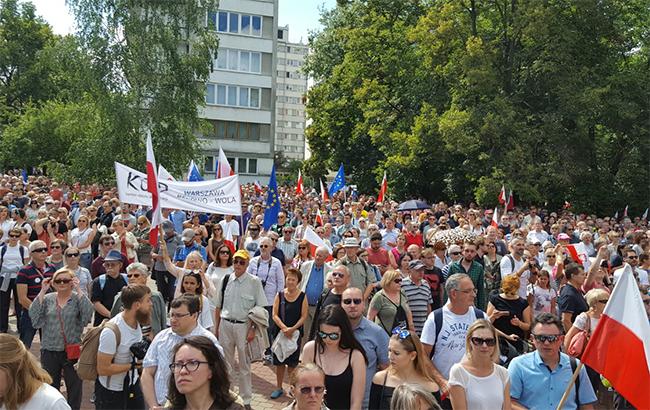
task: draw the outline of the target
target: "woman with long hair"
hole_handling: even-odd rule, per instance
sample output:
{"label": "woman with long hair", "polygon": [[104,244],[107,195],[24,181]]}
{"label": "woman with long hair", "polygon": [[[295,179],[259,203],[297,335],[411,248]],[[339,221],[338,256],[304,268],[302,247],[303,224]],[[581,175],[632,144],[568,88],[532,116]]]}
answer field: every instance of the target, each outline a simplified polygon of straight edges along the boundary
{"label": "woman with long hair", "polygon": [[60,239],[56,239],[51,242],[49,247],[51,253],[46,259],[47,263],[53,266],[53,268],[57,270],[62,268],[65,264],[64,259],[64,252],[66,248],[66,243]]}
{"label": "woman with long hair", "polygon": [[311,254],[311,250],[310,243],[304,239],[299,242],[298,247],[298,253],[294,258],[291,263],[292,267],[299,270],[303,263],[313,259],[313,255]]}
{"label": "woman with long hair", "polygon": [[499,346],[497,332],[494,326],[488,321],[484,319],[479,319],[472,324],[466,333],[466,353],[460,363],[455,364],[451,367],[449,380],[451,404],[454,410],[485,410],[500,409],[507,410],[511,409],[509,376],[507,370],[496,363],[499,359]]}
{"label": "woman with long hair", "polygon": [[233,254],[230,248],[226,245],[220,245],[217,249],[215,255],[216,259],[210,263],[206,271],[206,275],[209,280],[212,281],[214,287],[217,288],[225,276],[234,272],[233,263]]}
{"label": "woman with long hair", "polygon": [[325,385],[330,394],[326,395],[325,402],[328,408],[333,409],[357,410],[361,409],[364,396],[367,360],[364,349],[355,337],[347,315],[340,305],[327,305],[318,316],[316,339],[305,344],[302,355],[302,363],[315,363],[321,367],[325,374]]}
{"label": "woman with long hair", "polygon": [[48,373],[40,367],[35,357],[30,353],[19,339],[9,334],[0,334],[0,408],[8,410],[27,410],[36,409],[59,410],[70,410],[70,407],[61,393],[55,388],[50,385],[52,379]]}
{"label": "woman with long hair", "polygon": [[396,246],[391,249],[389,253],[389,258],[392,269],[398,269],[399,265],[398,261],[402,258],[401,257],[407,253],[406,241],[406,237],[404,233],[399,233],[396,240]]}
{"label": "woman with long hair", "polygon": [[374,295],[371,301],[367,316],[368,320],[372,321],[381,326],[388,335],[391,335],[391,330],[397,327],[407,328],[414,332],[415,330],[413,323],[412,314],[408,305],[408,299],[401,289],[402,278],[400,272],[394,270],[390,270],[385,273],[380,282],[382,289]]}
{"label": "woman with long hair", "polygon": [[395,388],[390,405],[390,410],[403,410],[407,409],[412,410],[441,410],[440,406],[434,397],[419,384],[414,384],[404,383]]}
{"label": "woman with long hair", "polygon": [[[41,363],[52,379],[52,388],[60,388],[61,374],[63,373],[67,391],[67,401],[72,409],[79,409],[82,401],[82,382],[74,368],[74,362],[79,356],[68,350],[81,343],[81,337],[84,327],[90,322],[94,309],[92,303],[79,287],[79,281],[71,270],[63,268],[55,272],[52,277],[43,280],[41,290],[29,308],[29,314],[34,329],[41,329],[44,336],[41,340]],[[51,289],[55,292],[48,293]]]}
{"label": "woman with long hair", "polygon": [[402,279],[408,278],[409,274],[409,264],[413,259],[413,258],[410,254],[406,253],[404,253],[400,258],[398,262],[399,267],[398,268],[398,272],[399,272]]}
{"label": "woman with long hair", "polygon": [[288,406],[282,410],[328,410],[324,403],[324,396],[326,392],[325,385],[325,375],[322,369],[313,363],[299,364],[296,369],[289,375],[290,394],[295,400]]}
{"label": "woman with long hair", "polygon": [[204,271],[204,261],[199,251],[193,251],[188,254],[184,262],[184,266],[182,268],[174,265],[171,260],[168,253],[167,247],[165,246],[160,248],[162,252],[163,262],[167,271],[176,277],[176,289],[174,293],[174,297],[177,297],[184,292],[181,291],[182,280],[186,274],[191,273],[197,274],[202,284],[202,290],[204,291],[205,295],[211,298],[215,296],[215,288],[211,280],[209,280]]}
{"label": "woman with long hair", "polygon": [[497,249],[496,242],[491,240],[486,240],[487,250],[486,254],[483,257],[484,273],[486,292],[488,295],[500,289],[501,276],[500,267],[502,256],[497,253]]}
{"label": "woman with long hair", "polygon": [[92,252],[91,245],[97,233],[97,223],[90,227],[89,224],[90,219],[86,214],[82,214],[77,221],[77,226],[71,231],[69,244],[77,248],[80,252],[79,264],[88,270],[90,270],[92,259]]}
{"label": "woman with long hair", "polygon": [[87,296],[91,295],[92,281],[92,277],[88,269],[80,265],[80,259],[81,255],[80,250],[76,247],[72,246],[65,249],[64,254],[64,261],[65,263],[64,268],[68,269],[73,272],[75,276],[79,279],[79,290]]}
{"label": "woman with long hair", "polygon": [[398,386],[404,383],[418,384],[425,388],[436,400],[440,398],[440,388],[433,379],[426,365],[427,358],[420,341],[416,334],[404,328],[397,327],[391,331],[392,335],[389,342],[389,367],[384,370],[377,372],[373,378],[370,393],[369,407],[373,409],[389,410],[394,390]]}
{"label": "woman with long hair", "polygon": [[237,410],[245,408],[235,402],[236,398],[230,391],[230,382],[227,363],[213,342],[205,336],[189,336],[174,347],[172,354],[173,359],[170,367],[172,374],[169,379],[168,398],[169,404],[166,408],[177,410]]}
{"label": "woman with long hair", "polygon": [[199,299],[199,308],[198,323],[206,329],[212,331],[214,327],[214,311],[215,309],[209,299],[204,293],[203,283],[201,274],[193,272],[189,272],[184,274],[180,282],[180,294],[189,294],[197,296]]}
{"label": "woman with long hair", "polygon": [[[532,321],[532,310],[527,300],[519,296],[519,291],[520,281],[517,275],[509,275],[501,280],[501,293],[490,295],[486,312],[488,316],[495,317],[494,323],[494,327],[502,332],[506,335],[516,335],[518,339],[510,341],[519,354],[525,353],[525,342],[524,340],[525,332],[529,331]],[[502,341],[503,345],[507,342]]]}
{"label": "woman with long hair", "polygon": [[218,259],[217,251],[225,242],[224,238],[223,229],[221,225],[217,223],[214,223],[211,228],[211,235],[208,241],[206,249],[207,251],[209,260],[214,261]]}
{"label": "woman with long hair", "polygon": [[0,229],[2,233],[2,236],[0,240],[0,243],[6,243],[8,239],[8,235],[10,230],[14,227],[15,223],[13,219],[10,216],[9,209],[5,206],[0,206]]}

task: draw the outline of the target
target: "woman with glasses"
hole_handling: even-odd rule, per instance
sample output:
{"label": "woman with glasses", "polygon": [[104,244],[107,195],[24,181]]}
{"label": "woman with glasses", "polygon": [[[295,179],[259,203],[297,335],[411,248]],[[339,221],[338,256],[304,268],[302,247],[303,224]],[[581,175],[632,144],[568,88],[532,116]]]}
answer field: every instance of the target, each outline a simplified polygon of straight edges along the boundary
{"label": "woman with glasses", "polygon": [[56,270],[60,269],[65,265],[64,256],[64,252],[66,248],[66,243],[60,239],[56,239],[51,242],[49,247],[51,253],[46,259],[46,263],[50,264]]}
{"label": "woman with glasses", "polygon": [[65,249],[64,256],[65,268],[73,272],[79,280],[79,290],[85,295],[89,297],[92,285],[92,278],[90,272],[87,268],[80,266],[80,259],[81,253],[77,247],[72,246]]}
{"label": "woman with glasses", "polygon": [[149,241],[150,223],[147,217],[142,215],[137,218],[137,224],[133,232],[133,233],[137,240],[138,244],[136,252],[138,260],[147,266],[151,266],[151,255],[152,247]]}
{"label": "woman with glasses", "polygon": [[401,289],[402,278],[399,272],[394,270],[390,270],[385,273],[380,282],[382,289],[374,295],[370,303],[367,318],[379,325],[385,330],[389,336],[395,327],[406,328],[414,332],[414,328],[411,311],[408,305],[408,299]]}
{"label": "woman with glasses", "polygon": [[282,333],[288,340],[294,340],[294,333],[299,332],[296,341],[297,347],[296,351],[284,360],[280,361],[274,352],[273,357],[273,363],[276,368],[276,375],[277,389],[271,393],[271,399],[276,399],[282,396],[284,393],[282,386],[285,370],[288,366],[289,378],[299,362],[301,341],[303,330],[303,324],[308,316],[308,306],[307,299],[304,292],[300,290],[299,285],[302,279],[302,273],[298,270],[294,268],[288,268],[285,277],[285,288],[276,295],[273,306],[272,315],[272,319],[277,327],[274,337]]}
{"label": "woman with glasses", "polygon": [[342,307],[337,304],[326,306],[318,317],[316,339],[305,344],[301,358],[302,363],[315,363],[320,366],[325,374],[325,387],[330,394],[326,395],[325,402],[328,408],[333,409],[357,410],[361,409],[364,396],[367,360],[364,349],[355,337],[348,318]]}
{"label": "woman with glasses", "polygon": [[484,319],[479,319],[471,325],[466,334],[466,353],[461,362],[455,364],[451,367],[449,380],[451,404],[454,410],[485,410],[500,409],[511,410],[510,393],[510,384],[507,370],[503,367],[496,364],[499,359],[499,349],[497,332],[490,322]]}
{"label": "woman with glasses", "polygon": [[222,280],[225,276],[234,272],[233,265],[233,253],[227,245],[220,245],[216,251],[216,259],[210,263],[206,271],[206,275],[210,281],[212,281],[214,287],[217,289]]}
{"label": "woman with glasses", "polygon": [[[82,397],[82,382],[73,367],[79,352],[71,352],[72,346],[80,344],[83,329],[90,322],[94,309],[91,302],[79,288],[79,279],[75,277],[74,272],[68,269],[58,269],[51,278],[43,279],[41,290],[29,308],[29,314],[34,329],[41,329],[46,337],[41,337],[41,362],[44,369],[48,372],[52,379],[51,385],[56,389],[60,389],[61,374],[63,374],[67,391],[67,401],[72,409],[80,409]],[[50,289],[55,290],[49,294]]]}
{"label": "woman with glasses", "polygon": [[91,228],[89,224],[89,219],[87,215],[81,215],[77,221],[77,226],[71,231],[69,245],[77,248],[80,252],[79,264],[89,270],[92,260],[92,252],[91,245],[97,233],[97,226],[95,223]]}
{"label": "woman with glasses", "polygon": [[484,275],[485,280],[486,294],[488,295],[500,289],[501,276],[500,267],[502,256],[497,253],[496,241],[487,241],[487,251],[485,255],[483,255]]}
{"label": "woman with glasses", "polygon": [[[493,319],[494,327],[506,335],[516,335],[516,340],[510,340],[510,341],[519,354],[525,353],[525,341],[524,343],[525,332],[529,332],[532,319],[531,309],[527,300],[519,296],[519,291],[520,281],[517,275],[510,275],[502,279],[501,284],[501,293],[490,295],[486,312],[489,317]],[[501,342],[505,345],[505,340]]]}
{"label": "woman with glasses", "polygon": [[194,230],[196,234],[194,239],[198,241],[196,242],[199,244],[205,245],[209,235],[206,227],[200,223],[200,218],[198,214],[194,214],[189,221],[185,222],[184,228],[190,228]]}
{"label": "woman with glasses", "polygon": [[309,261],[313,259],[313,255],[311,254],[311,250],[310,243],[304,239],[299,242],[298,247],[298,252],[295,258],[291,262],[292,267],[299,270],[303,263]]}
{"label": "woman with glasses", "polygon": [[224,241],[223,230],[222,226],[217,223],[212,225],[211,231],[212,235],[208,240],[207,249],[209,260],[214,261],[218,260],[217,250],[225,243]]}
{"label": "woman with glasses", "polygon": [[189,336],[174,347],[172,354],[173,360],[170,366],[172,375],[169,379],[168,397],[169,405],[164,407],[175,410],[239,410],[245,408],[235,402],[236,398],[230,391],[230,381],[226,362],[216,346],[210,339],[204,336]]}
{"label": "woman with glasses", "polygon": [[390,363],[387,369],[378,372],[374,375],[370,391],[369,408],[373,409],[388,410],[395,388],[405,383],[421,385],[431,395],[439,401],[440,395],[440,389],[432,377],[427,366],[427,358],[420,341],[415,333],[403,328],[397,327],[391,331],[392,335],[389,342],[389,359]]}
{"label": "woman with glasses", "polygon": [[324,395],[326,394],[325,383],[325,375],[322,369],[312,362],[305,364],[301,364],[289,375],[290,394],[295,400],[282,410],[329,410],[324,403]]}

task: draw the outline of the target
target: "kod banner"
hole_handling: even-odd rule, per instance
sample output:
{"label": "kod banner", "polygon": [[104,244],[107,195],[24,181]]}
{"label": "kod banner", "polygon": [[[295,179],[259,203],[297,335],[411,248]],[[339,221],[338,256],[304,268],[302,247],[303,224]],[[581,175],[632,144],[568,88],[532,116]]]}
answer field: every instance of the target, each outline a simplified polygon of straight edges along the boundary
{"label": "kod banner", "polygon": [[[159,179],[158,183],[161,206],[165,208],[179,209],[183,210],[234,215],[241,215],[241,196],[238,175],[233,175],[221,179],[191,182],[166,180]],[[120,202],[151,207],[152,202],[151,195],[147,190],[147,178],[146,174],[119,163],[115,162],[117,186]]]}

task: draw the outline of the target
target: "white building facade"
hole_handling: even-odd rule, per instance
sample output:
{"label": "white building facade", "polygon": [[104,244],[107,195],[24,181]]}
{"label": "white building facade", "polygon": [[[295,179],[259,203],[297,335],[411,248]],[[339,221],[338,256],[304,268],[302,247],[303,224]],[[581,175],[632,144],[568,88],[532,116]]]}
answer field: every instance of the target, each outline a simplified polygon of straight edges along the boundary
{"label": "white building facade", "polygon": [[277,70],[275,151],[282,153],[285,158],[295,160],[305,160],[305,125],[306,120],[305,107],[305,97],[307,89],[307,76],[301,70],[308,52],[307,44],[289,42],[289,26],[278,27],[277,52]]}
{"label": "white building facade", "polygon": [[239,174],[241,183],[263,180],[270,175],[273,163],[276,107],[276,67],[278,0],[219,0],[219,10],[208,14],[208,19],[216,28],[219,38],[219,47],[217,55],[213,62],[213,70],[206,86],[206,105],[200,109],[200,117],[209,121],[210,129],[199,137],[205,157],[204,170],[206,178],[214,178],[219,148],[223,149],[234,171]]}

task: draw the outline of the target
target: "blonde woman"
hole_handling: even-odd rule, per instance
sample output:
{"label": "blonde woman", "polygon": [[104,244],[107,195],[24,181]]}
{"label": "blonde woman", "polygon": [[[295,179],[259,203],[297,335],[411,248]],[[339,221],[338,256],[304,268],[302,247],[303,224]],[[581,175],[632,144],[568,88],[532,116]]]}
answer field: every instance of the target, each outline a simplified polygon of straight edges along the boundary
{"label": "blonde woman", "polygon": [[166,247],[161,247],[164,265],[169,273],[176,277],[176,289],[174,295],[174,299],[182,294],[181,289],[183,278],[188,274],[193,273],[199,275],[201,279],[204,295],[211,299],[215,296],[215,286],[212,281],[208,279],[208,277],[204,271],[204,262],[201,253],[198,251],[193,251],[188,254],[184,262],[184,266],[182,268],[174,265],[171,260],[167,251]]}
{"label": "blonde woman", "polygon": [[49,384],[53,381],[49,374],[40,367],[35,357],[29,352],[18,338],[8,334],[0,334],[0,408],[8,410],[29,410],[33,409],[66,410],[71,409],[62,394]]}
{"label": "blonde woman", "polygon": [[370,320],[381,326],[390,337],[392,329],[396,327],[407,328],[412,331],[415,331],[411,312],[408,305],[408,299],[401,289],[402,278],[399,271],[390,270],[385,273],[380,282],[382,289],[374,295],[371,301],[367,317]]}
{"label": "blonde woman", "polygon": [[313,363],[308,363],[304,364],[300,364],[289,377],[290,395],[296,400],[282,410],[328,410],[324,403],[324,397],[326,392],[325,385],[325,375],[322,369]]}
{"label": "blonde woman", "polygon": [[455,364],[451,367],[449,380],[451,404],[454,410],[487,410],[500,409],[511,410],[509,376],[505,368],[496,364],[499,359],[499,349],[497,332],[490,322],[484,319],[479,319],[473,323],[467,331],[466,340],[466,354],[460,363]]}
{"label": "blonde woman", "polygon": [[414,410],[441,410],[440,406],[434,397],[422,387],[419,385],[406,383],[397,387],[394,392],[390,407],[391,410],[401,410],[405,409]]}

